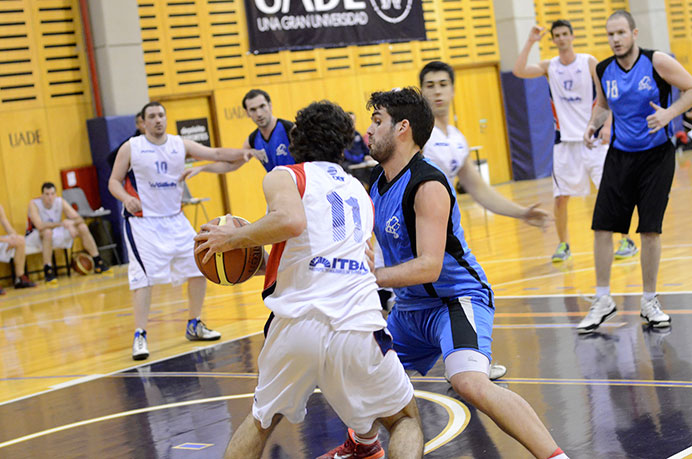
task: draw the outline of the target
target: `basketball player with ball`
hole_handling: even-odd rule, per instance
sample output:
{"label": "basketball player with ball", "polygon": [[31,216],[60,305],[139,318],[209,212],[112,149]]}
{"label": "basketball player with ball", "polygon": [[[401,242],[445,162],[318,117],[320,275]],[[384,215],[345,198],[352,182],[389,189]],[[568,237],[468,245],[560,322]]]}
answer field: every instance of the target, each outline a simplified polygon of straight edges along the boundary
{"label": "basketball player with ball", "polygon": [[232,163],[243,163],[248,161],[257,151],[222,148],[209,148],[190,140],[166,133],[167,120],[165,108],[159,102],[149,102],[141,111],[144,118],[145,135],[130,138],[118,151],[109,183],[109,191],[123,203],[125,220],[124,231],[129,259],[128,275],[135,311],[135,329],[132,356],[135,361],[145,359],[149,356],[146,328],[151,301],[152,286],[156,284],[168,284],[179,285],[188,281],[189,311],[185,337],[191,341],[220,339],[220,333],[208,329],[200,319],[206,288],[206,281],[197,267],[193,256],[195,231],[181,210],[183,188],[179,180],[185,166],[185,158],[189,156],[201,160],[224,161]]}
{"label": "basketball player with ball", "polygon": [[226,458],[260,458],[268,436],[283,417],[296,424],[305,418],[307,400],[317,387],[349,429],[350,438],[361,439],[345,457],[382,457],[380,444],[376,436],[380,423],[390,431],[389,454],[391,458],[421,458],[423,450],[423,437],[412,386],[392,346],[392,340],[382,316],[377,286],[366,256],[366,249],[373,230],[374,210],[371,200],[360,182],[342,169],[343,151],[354,139],[354,128],[349,116],[337,105],[322,100],[298,111],[294,127],[290,132],[290,151],[297,164],[277,166],[264,177],[263,188],[269,212],[257,221],[244,226],[207,224],[196,237],[198,254],[203,254],[202,263],[207,263],[219,254],[238,249],[273,244],[266,266],[263,299],[272,313],[265,328],[266,338],[258,360],[259,375],[251,413],[235,430],[226,452]]}

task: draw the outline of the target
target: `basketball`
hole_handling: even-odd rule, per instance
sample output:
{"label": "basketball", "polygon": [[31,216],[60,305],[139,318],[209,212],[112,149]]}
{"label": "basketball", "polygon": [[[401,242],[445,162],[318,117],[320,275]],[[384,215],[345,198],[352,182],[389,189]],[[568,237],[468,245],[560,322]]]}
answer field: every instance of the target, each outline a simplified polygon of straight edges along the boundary
{"label": "basketball", "polygon": [[73,256],[72,261],[72,267],[74,271],[82,275],[87,275],[94,267],[94,263],[92,257],[86,253],[81,252]]}
{"label": "basketball", "polygon": [[[250,248],[235,249],[221,253],[218,253],[207,262],[203,264],[202,261],[206,252],[195,253],[195,260],[199,269],[205,277],[216,284],[225,285],[234,285],[244,282],[254,275],[261,266],[264,252],[262,246],[258,246]],[[239,228],[250,223],[241,217],[226,215],[212,219],[208,224],[219,225],[232,224]],[[195,242],[195,250],[199,244],[199,242]]]}

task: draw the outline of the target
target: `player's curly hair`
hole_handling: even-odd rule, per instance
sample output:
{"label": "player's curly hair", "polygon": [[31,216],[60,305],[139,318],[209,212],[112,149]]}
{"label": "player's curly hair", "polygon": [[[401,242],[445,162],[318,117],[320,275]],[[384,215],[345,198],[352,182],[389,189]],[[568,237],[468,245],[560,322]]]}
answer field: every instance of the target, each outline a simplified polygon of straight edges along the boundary
{"label": "player's curly hair", "polygon": [[353,122],[349,115],[339,106],[329,101],[324,100],[319,102],[314,102],[299,111],[296,116],[295,123],[289,134],[290,140],[289,150],[296,163],[311,161],[326,161],[338,163],[343,160],[343,151],[353,143],[355,132]]}
{"label": "player's curly hair", "polygon": [[428,140],[434,127],[434,116],[428,103],[424,98],[418,88],[412,87],[406,87],[402,89],[399,88],[384,92],[373,92],[367,104],[367,110],[384,108],[390,116],[393,125],[405,119],[408,119],[412,132],[412,137],[415,144],[422,149],[425,144]]}

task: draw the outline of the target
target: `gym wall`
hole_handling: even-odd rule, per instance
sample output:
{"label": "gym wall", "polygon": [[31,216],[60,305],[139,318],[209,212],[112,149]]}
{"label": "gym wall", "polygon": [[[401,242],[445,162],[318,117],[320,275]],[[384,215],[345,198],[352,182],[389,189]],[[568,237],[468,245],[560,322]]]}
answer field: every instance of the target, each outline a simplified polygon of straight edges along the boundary
{"label": "gym wall", "polygon": [[[479,157],[488,159],[492,184],[511,180],[498,69],[499,56],[492,0],[423,1],[423,5],[428,41],[281,52],[257,55],[249,53],[244,3],[238,0],[182,1],[138,0],[150,99],[164,98],[168,104],[177,97],[198,94],[209,97],[212,110],[211,122],[216,124],[220,146],[239,147],[255,126],[246,116],[241,104],[242,96],[251,88],[262,88],[271,95],[275,116],[292,120],[297,110],[314,100],[329,99],[356,113],[358,130],[363,134],[369,123],[369,114],[364,108],[371,91],[418,84],[418,71],[427,61],[444,60],[457,69],[456,125],[465,133],[471,145],[483,145]],[[255,160],[239,172],[226,175],[231,211],[250,219],[258,218],[266,211],[260,184],[265,170]],[[215,191],[202,187],[214,184],[208,181],[189,184],[193,195],[209,195]],[[464,70],[474,67],[483,77]]]}
{"label": "gym wall", "polygon": [[[87,69],[78,0],[18,0],[1,2],[0,8],[0,200],[13,227],[21,235],[26,230],[28,201],[40,194],[40,183],[52,180],[60,190],[60,169],[90,165],[91,159],[85,126],[87,119],[94,116]],[[0,276],[9,275],[9,265],[0,265]]]}
{"label": "gym wall", "polygon": [[678,0],[665,0],[668,29],[671,50],[679,62],[685,67],[688,72],[692,72],[692,3]]}

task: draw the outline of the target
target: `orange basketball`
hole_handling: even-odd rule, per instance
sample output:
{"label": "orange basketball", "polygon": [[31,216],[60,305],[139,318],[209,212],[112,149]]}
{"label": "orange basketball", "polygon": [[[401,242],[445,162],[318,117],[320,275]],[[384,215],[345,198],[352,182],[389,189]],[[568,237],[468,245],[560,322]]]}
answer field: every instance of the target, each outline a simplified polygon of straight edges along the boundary
{"label": "orange basketball", "polygon": [[83,252],[81,252],[73,256],[72,261],[72,267],[74,271],[82,275],[87,275],[94,267],[94,263],[92,257],[87,254]]}
{"label": "orange basketball", "polygon": [[[244,282],[254,275],[261,266],[264,252],[262,246],[257,246],[250,248],[235,249],[217,254],[204,264],[202,262],[206,251],[195,253],[195,260],[198,267],[204,276],[211,281],[217,284],[224,285],[232,285]],[[209,224],[219,225],[232,224],[239,228],[250,223],[243,218],[230,215],[226,215],[212,219]],[[196,241],[195,248],[200,244]]]}

